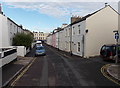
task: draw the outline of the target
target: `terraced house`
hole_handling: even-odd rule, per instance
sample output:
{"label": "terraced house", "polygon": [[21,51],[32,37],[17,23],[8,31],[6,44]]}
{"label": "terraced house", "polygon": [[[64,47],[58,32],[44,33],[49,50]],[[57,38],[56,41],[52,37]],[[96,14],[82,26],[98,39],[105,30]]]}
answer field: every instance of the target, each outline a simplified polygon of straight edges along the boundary
{"label": "terraced house", "polygon": [[[118,16],[119,16],[118,12],[113,9],[110,5],[105,5],[105,7],[99,10],[87,15],[83,17],[77,17],[79,18],[73,21],[75,22],[72,22],[67,26],[63,28],[64,29],[58,32],[59,36],[59,41],[60,41],[58,45],[59,45],[59,49],[65,51],[72,53],[72,54],[87,58],[94,56],[96,56],[100,54],[100,50],[102,45],[107,44],[115,44],[114,34],[113,32],[114,30],[118,30]],[[49,41],[48,39],[47,41]],[[52,37],[52,34],[51,35]]]}
{"label": "terraced house", "polygon": [[46,41],[46,37],[50,34],[49,33],[39,32],[34,32],[33,30],[34,40],[38,41],[36,40],[39,40]]}
{"label": "terraced house", "polygon": [[0,47],[5,47],[12,46],[13,37],[18,33],[20,33],[24,32],[24,29],[22,28],[23,27],[17,24],[9,18],[4,15],[1,13],[0,16],[0,30],[1,34],[0,39]]}

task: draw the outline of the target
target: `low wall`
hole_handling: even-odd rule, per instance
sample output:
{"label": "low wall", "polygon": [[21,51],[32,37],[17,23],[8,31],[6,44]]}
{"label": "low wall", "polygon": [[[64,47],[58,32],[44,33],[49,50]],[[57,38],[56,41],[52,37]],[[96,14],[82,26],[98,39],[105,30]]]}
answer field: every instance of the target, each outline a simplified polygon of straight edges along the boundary
{"label": "low wall", "polygon": [[17,49],[15,48],[10,48],[12,49],[3,50],[0,54],[1,55],[0,58],[0,67],[4,66],[4,65],[9,63],[15,59],[17,58]]}
{"label": "low wall", "polygon": [[17,46],[17,56],[23,56],[24,57],[26,55],[27,51],[26,52],[26,47],[22,46]]}

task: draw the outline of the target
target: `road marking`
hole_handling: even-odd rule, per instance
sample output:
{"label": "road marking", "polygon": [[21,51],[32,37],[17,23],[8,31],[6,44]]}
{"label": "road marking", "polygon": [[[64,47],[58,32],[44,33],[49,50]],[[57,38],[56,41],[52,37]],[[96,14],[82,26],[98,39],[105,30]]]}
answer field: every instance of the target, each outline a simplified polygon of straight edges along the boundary
{"label": "road marking", "polygon": [[106,64],[108,65],[104,65],[101,69],[101,74],[102,72],[103,76],[115,83],[119,85],[120,85],[120,83],[119,83],[111,78],[111,77],[108,76],[107,73],[104,72],[104,68],[105,70],[109,65],[110,67],[110,64]]}
{"label": "road marking", "polygon": [[[117,84],[120,85],[120,83],[117,82],[118,82],[112,79],[104,73],[104,69],[106,66],[109,66],[110,64],[105,65],[101,68],[101,73],[108,79]],[[54,51],[52,49],[48,47],[49,49],[56,53],[56,54],[60,56],[60,55],[63,55],[64,56],[63,54],[60,53],[57,51],[58,53],[57,53]],[[68,57],[69,58],[69,56],[66,55],[66,57]],[[59,53],[59,54],[58,53]],[[60,54],[60,55],[59,54]],[[70,57],[71,58],[71,57]]]}
{"label": "road marking", "polygon": [[43,58],[44,60],[43,68],[42,71],[42,75],[40,81],[40,86],[48,86],[48,65],[47,58]]}
{"label": "road marking", "polygon": [[[67,59],[63,57],[61,53],[58,52],[57,54],[55,51],[48,47],[48,48],[59,56],[63,59],[72,71],[76,78],[79,82],[81,85],[82,86],[90,86],[86,83],[89,83],[82,79],[84,78],[79,74],[79,72],[74,69],[74,68]],[[94,82],[92,86],[96,86],[94,84]],[[59,53],[59,54],[58,55],[58,53]]]}
{"label": "road marking", "polygon": [[17,78],[12,82],[10,86],[15,86],[16,82],[21,78],[30,67],[36,59],[35,57],[30,64],[21,72],[19,76],[17,76]]}

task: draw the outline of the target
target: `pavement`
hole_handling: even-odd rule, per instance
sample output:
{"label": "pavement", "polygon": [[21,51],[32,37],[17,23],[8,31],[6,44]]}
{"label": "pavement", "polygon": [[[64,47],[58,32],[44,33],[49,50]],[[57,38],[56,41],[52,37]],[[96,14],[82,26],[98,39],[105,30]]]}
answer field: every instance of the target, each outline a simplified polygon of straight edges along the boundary
{"label": "pavement", "polygon": [[109,74],[113,77],[120,82],[120,64],[111,64],[106,68],[108,69],[106,69]]}
{"label": "pavement", "polygon": [[6,88],[7,84],[8,86],[10,82],[15,79],[24,68],[35,58],[31,57],[24,57],[18,56],[16,60],[11,62],[11,63],[8,64],[2,67],[2,86]]}

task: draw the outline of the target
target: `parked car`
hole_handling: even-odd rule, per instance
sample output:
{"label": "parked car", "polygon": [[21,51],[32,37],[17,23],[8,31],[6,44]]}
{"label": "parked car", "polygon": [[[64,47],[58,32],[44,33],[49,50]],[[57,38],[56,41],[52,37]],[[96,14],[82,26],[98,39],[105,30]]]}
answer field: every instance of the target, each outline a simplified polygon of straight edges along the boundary
{"label": "parked car", "polygon": [[42,41],[36,41],[36,46],[42,46]]}
{"label": "parked car", "polygon": [[44,46],[38,46],[36,47],[35,56],[42,55],[46,55]]}
{"label": "parked car", "polygon": [[[102,56],[103,60],[115,60],[115,56],[116,56],[116,45],[115,44],[111,44],[111,45],[104,45],[101,47],[100,54]],[[120,45],[118,45],[118,58],[120,58]],[[119,60],[120,60],[120,59]]]}
{"label": "parked car", "polygon": [[36,47],[39,46],[43,46],[42,43],[38,43],[37,42]]}

